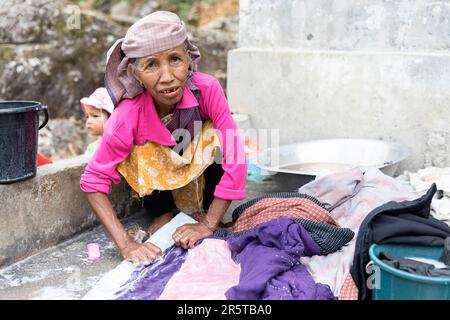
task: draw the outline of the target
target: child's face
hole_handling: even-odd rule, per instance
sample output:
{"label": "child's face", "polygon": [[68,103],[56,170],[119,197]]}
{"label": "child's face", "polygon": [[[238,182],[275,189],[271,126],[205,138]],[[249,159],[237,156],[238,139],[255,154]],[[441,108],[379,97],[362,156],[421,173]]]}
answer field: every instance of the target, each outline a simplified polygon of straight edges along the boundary
{"label": "child's face", "polygon": [[84,109],[86,118],[86,122],[85,126],[89,133],[94,136],[102,136],[103,134],[103,126],[106,121],[108,118],[108,114],[106,111],[98,109],[92,106],[84,104]]}

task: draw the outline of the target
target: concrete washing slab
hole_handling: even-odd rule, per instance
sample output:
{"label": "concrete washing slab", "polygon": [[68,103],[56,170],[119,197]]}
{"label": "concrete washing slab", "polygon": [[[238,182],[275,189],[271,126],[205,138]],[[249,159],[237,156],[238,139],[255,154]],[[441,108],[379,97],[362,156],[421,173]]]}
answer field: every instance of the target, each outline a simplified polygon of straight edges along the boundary
{"label": "concrete washing slab", "polygon": [[[10,184],[0,185],[0,266],[5,266],[20,260],[43,249],[48,248],[72,237],[98,224],[82,191],[79,186],[80,177],[88,160],[85,156],[81,156],[57,161],[52,164],[39,167],[34,178]],[[131,198],[130,187],[123,182],[114,186],[109,197],[115,210],[120,217],[128,217],[138,210],[136,201]]]}
{"label": "concrete washing slab", "polygon": [[[120,263],[122,259],[114,244],[100,225],[77,235],[61,243],[39,252],[27,258],[6,267],[0,269],[0,300],[11,299],[28,299],[49,300],[53,299],[64,300],[77,300],[82,298],[96,283],[101,277]],[[247,200],[267,193],[281,191],[270,181],[256,182],[248,181],[247,186]],[[144,228],[149,225],[149,218],[144,212],[139,212],[122,220],[126,228],[137,222]],[[101,258],[96,261],[89,261],[87,254],[87,243],[96,242],[101,245]],[[233,202],[222,221],[230,221],[233,209],[246,200]]]}

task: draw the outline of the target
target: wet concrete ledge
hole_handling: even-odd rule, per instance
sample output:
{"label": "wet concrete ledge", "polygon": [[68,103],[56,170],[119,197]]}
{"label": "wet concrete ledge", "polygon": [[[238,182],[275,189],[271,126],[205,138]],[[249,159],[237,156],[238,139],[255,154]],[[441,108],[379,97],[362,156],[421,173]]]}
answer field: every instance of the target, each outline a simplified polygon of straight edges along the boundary
{"label": "wet concrete ledge", "polygon": [[[84,156],[57,161],[52,164],[39,167],[36,177],[28,180],[7,185],[0,185],[0,266],[5,266],[15,262],[39,251],[59,243],[81,232],[98,225],[97,220],[79,187],[79,180],[88,159]],[[130,197],[130,188],[124,182],[114,186],[110,198],[116,211],[120,217],[127,217],[139,210],[139,203]]]}

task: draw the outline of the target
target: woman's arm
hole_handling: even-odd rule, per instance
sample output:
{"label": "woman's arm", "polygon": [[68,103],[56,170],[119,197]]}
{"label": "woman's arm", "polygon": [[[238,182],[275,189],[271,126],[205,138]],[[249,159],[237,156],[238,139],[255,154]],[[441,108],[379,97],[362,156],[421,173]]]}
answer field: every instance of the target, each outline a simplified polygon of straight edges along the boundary
{"label": "woman's arm", "polygon": [[[224,172],[220,182],[216,186],[214,192],[215,197],[208,210],[207,214],[204,218],[201,223],[185,225],[177,229],[173,236],[176,243],[184,248],[192,248],[196,241],[204,238],[212,234],[219,224],[231,203],[232,200],[240,200],[245,198],[245,188],[247,172],[247,167],[245,154],[242,142],[236,125],[233,119],[225,96],[219,82],[215,79],[205,88],[199,79],[197,84],[203,88],[201,98],[201,111],[205,117],[212,120],[214,128],[218,131],[222,149],[223,156],[222,167]],[[211,80],[205,80],[206,83]]]}
{"label": "woman's arm", "polygon": [[201,101],[201,109],[205,118],[211,119],[218,135],[221,145],[223,174],[214,191],[214,196],[221,199],[234,200],[241,200],[245,198],[245,190],[247,171],[247,162],[243,143],[239,133],[239,130],[233,118],[227,101],[222,88],[218,80],[214,79],[202,92]]}
{"label": "woman's arm", "polygon": [[183,247],[184,249],[193,248],[196,241],[200,240],[213,234],[213,233],[218,227],[222,219],[231,203],[231,200],[226,200],[218,198],[214,198],[209,208],[207,213],[199,223],[191,224],[186,224],[176,229],[175,233],[173,234],[173,238],[176,244],[177,245]]}
{"label": "woman's arm", "polygon": [[94,193],[85,193],[88,201],[96,215],[118,248],[124,258],[136,264],[142,265],[148,264],[154,260],[157,256],[161,254],[161,250],[153,244],[149,243],[140,244],[136,242],[129,236],[127,234],[122,224],[118,218],[107,196],[104,193],[96,192]]}
{"label": "woman's arm", "polygon": [[226,200],[218,198],[214,198],[208,210],[208,212],[204,218],[201,222],[202,223],[206,225],[210,230],[215,231],[218,227],[231,203],[231,200]]}

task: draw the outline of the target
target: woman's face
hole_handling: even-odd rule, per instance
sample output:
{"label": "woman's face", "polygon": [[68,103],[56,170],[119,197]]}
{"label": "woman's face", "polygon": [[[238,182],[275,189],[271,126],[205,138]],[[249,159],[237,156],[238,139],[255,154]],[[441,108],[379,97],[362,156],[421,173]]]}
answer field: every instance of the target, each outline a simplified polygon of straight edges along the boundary
{"label": "woman's face", "polygon": [[183,45],[175,48],[167,50],[161,53],[138,59],[137,64],[136,76],[150,93],[154,99],[158,108],[173,108],[181,99],[183,94],[189,66],[189,53],[185,51]]}

